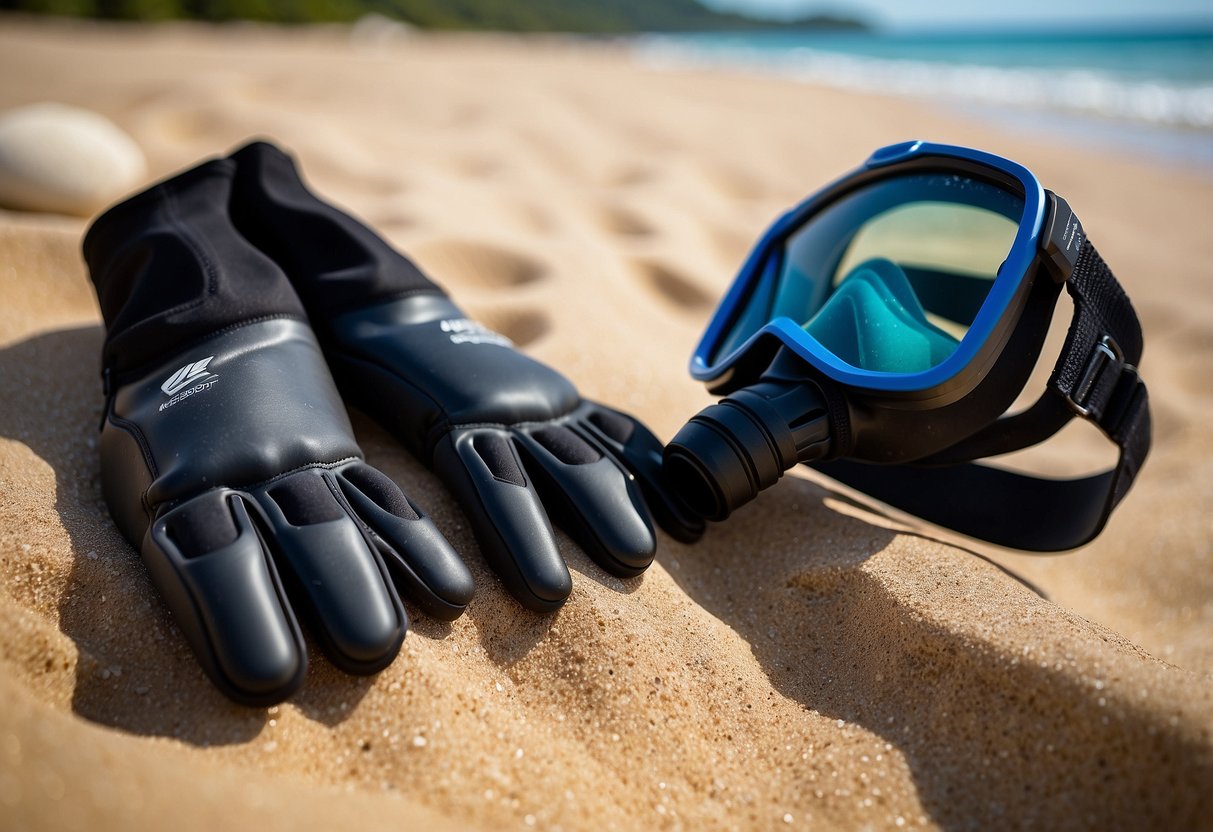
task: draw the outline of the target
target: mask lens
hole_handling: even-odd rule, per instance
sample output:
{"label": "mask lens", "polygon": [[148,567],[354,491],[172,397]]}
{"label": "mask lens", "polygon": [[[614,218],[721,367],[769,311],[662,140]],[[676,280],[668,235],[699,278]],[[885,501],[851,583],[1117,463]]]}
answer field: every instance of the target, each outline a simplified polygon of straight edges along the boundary
{"label": "mask lens", "polygon": [[1014,241],[1024,210],[1024,199],[1004,187],[966,176],[946,173],[915,173],[884,179],[858,189],[829,204],[791,234],[769,260],[747,304],[716,355],[725,355],[774,317],[790,317],[842,362],[863,370],[905,374],[923,372],[941,363],[955,350],[981,308]]}

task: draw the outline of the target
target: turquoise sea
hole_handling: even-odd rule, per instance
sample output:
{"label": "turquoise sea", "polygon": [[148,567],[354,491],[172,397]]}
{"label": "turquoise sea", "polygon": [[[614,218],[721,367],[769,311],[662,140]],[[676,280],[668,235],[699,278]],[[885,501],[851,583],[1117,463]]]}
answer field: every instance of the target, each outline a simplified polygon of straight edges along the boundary
{"label": "turquoise sea", "polygon": [[1064,32],[988,31],[829,33],[785,30],[747,33],[678,34],[642,37],[633,42],[636,56],[645,63],[661,67],[739,68],[833,87],[923,98],[960,108],[1015,129],[1049,131],[1213,168],[1213,29],[1155,30],[1144,27],[1132,30]]}

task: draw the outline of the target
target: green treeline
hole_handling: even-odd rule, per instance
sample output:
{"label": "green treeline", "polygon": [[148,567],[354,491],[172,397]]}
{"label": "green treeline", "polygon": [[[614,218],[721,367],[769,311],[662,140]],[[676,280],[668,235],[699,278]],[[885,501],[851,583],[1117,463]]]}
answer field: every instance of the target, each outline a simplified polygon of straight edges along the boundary
{"label": "green treeline", "polygon": [[648,31],[702,31],[753,29],[786,26],[840,29],[865,28],[859,21],[822,15],[781,25],[740,15],[711,11],[694,0],[0,0],[0,10],[125,20],[196,19],[210,21],[249,20],[286,23],[349,22],[372,12],[428,29],[540,32],[617,33]]}

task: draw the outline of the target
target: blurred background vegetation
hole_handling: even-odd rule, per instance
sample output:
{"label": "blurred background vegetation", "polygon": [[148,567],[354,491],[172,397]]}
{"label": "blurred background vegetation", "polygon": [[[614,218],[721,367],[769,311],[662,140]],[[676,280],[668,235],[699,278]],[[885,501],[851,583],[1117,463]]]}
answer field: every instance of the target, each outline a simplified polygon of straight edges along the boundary
{"label": "blurred background vegetation", "polygon": [[784,23],[710,10],[694,0],[0,0],[0,10],[142,21],[189,19],[212,21],[249,20],[284,23],[349,22],[368,14],[378,14],[426,29],[601,33],[621,33],[647,31],[710,31],[785,28],[846,29],[863,28],[859,21],[833,16],[814,16]]}

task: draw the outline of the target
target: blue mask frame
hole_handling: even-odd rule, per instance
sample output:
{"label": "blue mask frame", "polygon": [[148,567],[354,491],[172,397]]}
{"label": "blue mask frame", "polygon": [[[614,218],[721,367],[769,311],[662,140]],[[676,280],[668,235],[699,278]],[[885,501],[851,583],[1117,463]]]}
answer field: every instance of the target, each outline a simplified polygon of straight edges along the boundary
{"label": "blue mask frame", "polygon": [[[964,374],[992,340],[1000,338],[1006,327],[1005,316],[1043,250],[1042,236],[1048,205],[1044,188],[1027,168],[999,156],[967,147],[912,141],[883,147],[872,154],[860,167],[826,186],[778,218],[754,247],[712,318],[691,359],[690,372],[695,379],[711,384],[727,377],[740,359],[765,343],[777,340],[823,375],[840,384],[879,392],[910,393],[946,387]],[[916,373],[877,372],[854,367],[840,360],[791,318],[778,316],[763,325],[737,347],[714,360],[736,317],[744,311],[773,256],[785,239],[852,186],[885,175],[901,174],[907,163],[919,163],[925,159],[947,170],[949,163],[970,173],[975,165],[988,171],[994,178],[1017,183],[1022,190],[1024,210],[1016,236],[980,310],[954,352],[940,364]]]}

